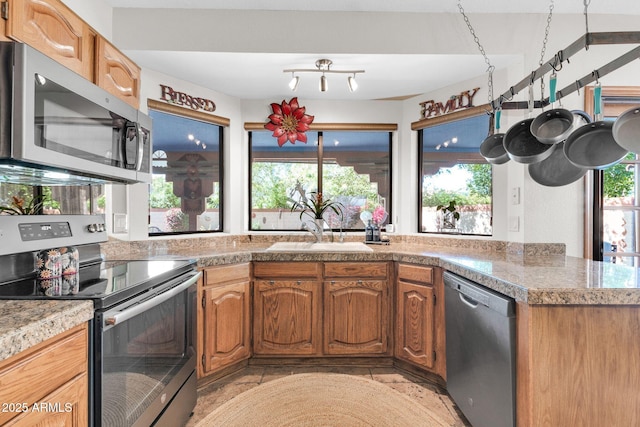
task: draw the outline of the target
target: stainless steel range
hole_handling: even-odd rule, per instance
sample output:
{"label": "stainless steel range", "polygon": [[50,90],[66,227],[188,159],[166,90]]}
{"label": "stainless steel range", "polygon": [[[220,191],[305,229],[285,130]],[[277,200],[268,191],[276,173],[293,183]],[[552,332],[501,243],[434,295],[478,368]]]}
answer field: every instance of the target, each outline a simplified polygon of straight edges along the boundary
{"label": "stainless steel range", "polygon": [[[102,260],[99,243],[107,240],[103,216],[68,215],[42,216],[4,216],[0,217],[0,269],[3,273],[0,284],[0,299],[73,299],[94,301],[95,313],[90,329],[90,419],[93,426],[118,427],[123,426],[180,426],[186,423],[196,403],[195,345],[196,285],[199,276],[193,260]],[[58,261],[61,253],[63,266],[58,276],[49,264]],[[65,265],[64,254],[77,254],[79,258],[68,257]]]}

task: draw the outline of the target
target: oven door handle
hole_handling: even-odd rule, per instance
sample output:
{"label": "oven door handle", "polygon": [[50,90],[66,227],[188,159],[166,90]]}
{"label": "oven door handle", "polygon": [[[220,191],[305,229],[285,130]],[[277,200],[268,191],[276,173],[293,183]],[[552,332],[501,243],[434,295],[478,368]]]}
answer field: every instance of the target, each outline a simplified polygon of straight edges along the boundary
{"label": "oven door handle", "polygon": [[108,329],[136,316],[170,299],[195,284],[203,273],[198,272],[182,283],[152,298],[131,306],[121,311],[118,311],[113,314],[105,314],[104,321],[104,330]]}

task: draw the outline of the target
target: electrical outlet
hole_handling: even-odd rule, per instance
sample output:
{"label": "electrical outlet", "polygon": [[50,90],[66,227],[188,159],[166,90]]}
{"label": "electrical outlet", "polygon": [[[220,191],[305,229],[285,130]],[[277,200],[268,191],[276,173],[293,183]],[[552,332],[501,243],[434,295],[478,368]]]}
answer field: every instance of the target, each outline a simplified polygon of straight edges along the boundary
{"label": "electrical outlet", "polygon": [[513,187],[511,190],[511,204],[514,205],[518,205],[520,202],[520,188],[518,187]]}

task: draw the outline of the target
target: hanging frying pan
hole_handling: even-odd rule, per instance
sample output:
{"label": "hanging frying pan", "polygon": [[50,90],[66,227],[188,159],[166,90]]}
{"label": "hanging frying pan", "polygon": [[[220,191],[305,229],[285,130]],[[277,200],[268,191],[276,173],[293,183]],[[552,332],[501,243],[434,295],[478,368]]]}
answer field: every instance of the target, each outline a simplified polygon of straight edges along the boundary
{"label": "hanging frying pan", "polygon": [[500,128],[501,109],[497,109],[495,112],[495,132],[483,141],[480,147],[480,153],[489,163],[498,165],[503,164],[509,161],[509,156],[506,151],[503,144],[504,134],[499,132]]}
{"label": "hanging frying pan", "polygon": [[640,153],[640,107],[635,107],[630,109],[621,114],[614,123],[612,128],[613,136],[617,144],[623,148],[635,153]]}
{"label": "hanging frying pan", "polygon": [[564,143],[560,142],[558,146],[548,158],[537,163],[528,165],[528,172],[532,179],[539,184],[551,187],[555,187],[567,185],[576,181],[584,176],[589,169],[576,166],[569,162],[564,153],[563,147]]}
{"label": "hanging frying pan", "polygon": [[[540,142],[544,144],[555,144],[565,141],[571,133],[584,123],[581,117],[566,109],[559,107],[542,113],[535,118],[531,125],[531,132],[536,138]],[[550,82],[550,93],[549,100],[553,107],[556,100],[556,76],[555,72],[551,75]]]}
{"label": "hanging frying pan", "polygon": [[594,115],[597,121],[585,125],[579,128],[568,137],[564,145],[564,153],[567,159],[575,166],[592,169],[604,169],[619,162],[628,154],[628,150],[617,144],[612,132],[613,122],[603,121],[601,111],[601,87],[598,82],[594,89]]}
{"label": "hanging frying pan", "polygon": [[[530,117],[527,119],[522,120],[511,126],[505,135],[503,143],[506,151],[511,159],[519,163],[529,164],[539,162],[550,156],[555,148],[555,145],[545,144],[541,143],[531,132],[531,125],[534,119]],[[529,117],[533,108],[533,98],[532,87],[530,84],[529,89]]]}

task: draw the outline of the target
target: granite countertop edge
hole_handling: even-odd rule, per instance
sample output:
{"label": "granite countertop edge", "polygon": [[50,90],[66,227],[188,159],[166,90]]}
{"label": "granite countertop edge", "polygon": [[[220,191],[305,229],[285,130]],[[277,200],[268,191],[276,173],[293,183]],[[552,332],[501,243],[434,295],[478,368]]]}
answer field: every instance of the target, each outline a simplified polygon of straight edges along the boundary
{"label": "granite countertop edge", "polygon": [[93,303],[89,301],[49,300],[0,300],[0,317],[4,320],[0,328],[0,362],[75,327],[93,318]]}

